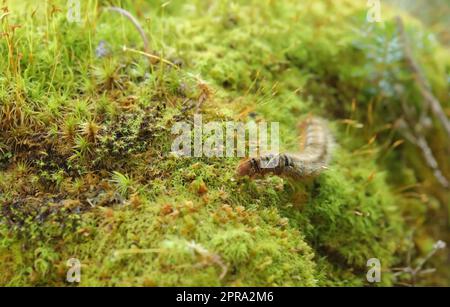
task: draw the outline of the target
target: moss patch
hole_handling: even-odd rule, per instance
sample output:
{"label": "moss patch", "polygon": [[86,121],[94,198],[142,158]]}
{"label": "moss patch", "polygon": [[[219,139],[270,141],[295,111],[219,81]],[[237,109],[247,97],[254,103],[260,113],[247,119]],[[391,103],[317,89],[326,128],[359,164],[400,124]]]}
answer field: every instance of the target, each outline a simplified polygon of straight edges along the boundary
{"label": "moss patch", "polygon": [[[29,5],[24,1],[8,3],[11,14],[0,21],[3,34],[0,45],[0,121],[0,284],[9,286],[32,285],[66,285],[67,260],[77,257],[82,263],[81,286],[120,285],[161,286],[273,286],[366,285],[367,259],[380,258],[383,270],[382,285],[409,283],[408,277],[393,276],[392,268],[405,266],[409,254],[417,261],[429,252],[436,239],[448,240],[448,191],[439,188],[414,145],[398,142],[402,137],[391,125],[401,114],[401,100],[407,99],[420,110],[420,96],[402,61],[403,57],[396,43],[395,23],[390,19],[396,12],[386,8],[383,25],[367,25],[365,3],[304,1],[237,1],[233,2],[179,1],[163,4],[163,1],[113,1],[128,9],[141,20],[151,39],[151,51],[179,66],[149,64],[145,58],[122,49],[123,45],[142,50],[141,38],[128,21],[102,9],[107,5],[102,1],[83,1],[81,24],[67,22],[64,1]],[[173,124],[180,121],[192,122],[194,113],[201,112],[205,120],[279,121],[282,150],[297,150],[296,122],[310,112],[328,119],[338,145],[330,168],[317,178],[298,183],[275,177],[253,180],[234,176],[238,158],[180,158],[170,154]],[[416,21],[406,16],[408,32],[417,47],[413,50],[425,68],[435,94],[448,106],[449,53]],[[447,284],[449,271],[443,251],[430,262],[438,271],[415,282],[423,284]],[[444,148],[449,145],[438,125],[427,133],[447,178],[450,174]],[[100,57],[97,51],[101,43],[107,51]],[[402,95],[392,92],[400,88]]]}

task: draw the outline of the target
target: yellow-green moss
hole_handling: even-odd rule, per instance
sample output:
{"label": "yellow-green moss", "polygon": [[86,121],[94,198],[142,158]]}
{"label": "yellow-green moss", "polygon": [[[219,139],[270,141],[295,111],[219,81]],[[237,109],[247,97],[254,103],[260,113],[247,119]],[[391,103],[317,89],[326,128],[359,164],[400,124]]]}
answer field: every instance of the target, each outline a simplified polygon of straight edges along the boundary
{"label": "yellow-green moss", "polygon": [[[441,189],[426,188],[412,195],[403,191],[423,180],[434,184],[433,178],[411,145],[391,146],[400,136],[385,126],[398,116],[398,99],[373,80],[380,78],[405,88],[405,94],[418,104],[417,91],[395,55],[390,63],[376,61],[386,56],[382,42],[395,41],[394,12],[386,8],[383,25],[368,25],[365,20],[366,7],[353,1],[191,1],[173,1],[164,6],[162,1],[122,1],[122,5],[142,19],[154,52],[182,66],[178,70],[158,64],[149,69],[147,59],[123,51],[122,46],[143,48],[138,34],[127,20],[101,10],[104,2],[91,0],[83,4],[82,24],[68,24],[65,14],[42,4],[33,16],[34,6],[24,7],[26,1],[9,3],[11,13],[0,25],[8,35],[0,44],[0,115],[0,285],[66,285],[67,259],[76,258],[82,262],[81,285],[204,286],[273,286],[366,285],[367,259],[380,258],[383,270],[383,286],[403,282],[391,274],[390,268],[404,266],[412,245],[417,259],[426,254],[435,240],[449,238],[443,221],[435,226],[429,216],[444,219],[449,193]],[[176,121],[191,120],[200,100],[206,100],[200,108],[206,120],[263,120],[280,122],[283,150],[297,150],[296,121],[310,112],[328,118],[338,145],[329,169],[317,178],[300,183],[274,177],[257,180],[235,177],[236,158],[178,158],[169,154],[172,137],[169,129]],[[448,82],[442,81],[450,69],[450,55],[435,42],[426,40],[427,33],[419,23],[408,19],[417,47],[415,51],[425,65],[434,89],[443,101],[448,101]],[[433,261],[439,272],[420,281],[424,284],[444,284],[449,272],[443,255]],[[101,40],[106,41],[111,55],[97,59],[95,50]],[[63,9],[66,1],[52,1]],[[437,133],[434,139],[438,145],[443,136]],[[23,24],[12,33],[12,24]],[[442,161],[446,176],[449,164]]]}

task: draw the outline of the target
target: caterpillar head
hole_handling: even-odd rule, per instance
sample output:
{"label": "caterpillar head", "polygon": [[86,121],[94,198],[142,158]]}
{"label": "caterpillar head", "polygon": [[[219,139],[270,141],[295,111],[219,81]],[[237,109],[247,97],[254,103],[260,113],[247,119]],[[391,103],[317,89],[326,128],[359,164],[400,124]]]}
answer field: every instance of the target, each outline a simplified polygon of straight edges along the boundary
{"label": "caterpillar head", "polygon": [[238,176],[253,176],[256,174],[255,165],[257,163],[255,159],[251,158],[252,159],[247,159],[241,162],[238,166],[236,172]]}

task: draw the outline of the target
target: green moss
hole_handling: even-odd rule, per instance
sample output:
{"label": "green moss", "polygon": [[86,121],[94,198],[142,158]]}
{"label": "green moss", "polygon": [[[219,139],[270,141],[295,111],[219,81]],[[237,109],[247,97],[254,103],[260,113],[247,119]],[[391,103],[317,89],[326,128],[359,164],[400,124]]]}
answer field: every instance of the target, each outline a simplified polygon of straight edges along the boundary
{"label": "green moss", "polygon": [[[395,25],[389,18],[396,13],[386,8],[386,23],[371,28],[365,23],[365,5],[349,1],[326,3],[315,1],[238,1],[234,3],[193,1],[190,5],[178,0],[164,6],[162,1],[137,1],[121,3],[142,20],[154,53],[182,65],[178,68],[157,64],[149,68],[147,59],[122,50],[122,45],[142,49],[139,35],[127,20],[101,10],[104,3],[90,0],[83,4],[83,24],[68,24],[64,13],[39,4],[35,16],[24,1],[9,5],[13,13],[0,23],[8,38],[0,42],[0,105],[0,285],[66,285],[67,259],[76,258],[82,262],[82,286],[121,285],[160,286],[318,286],[366,285],[367,259],[380,258],[383,270],[382,286],[405,281],[392,275],[391,268],[405,266],[408,255],[423,257],[436,239],[445,239],[445,223],[432,223],[446,214],[449,193],[432,185],[434,179],[412,145],[391,145],[402,136],[386,126],[400,115],[400,100],[406,97],[418,108],[419,97],[413,81],[408,76],[397,47]],[[238,158],[180,158],[170,154],[171,126],[178,121],[190,122],[198,108],[206,120],[279,121],[283,151],[298,149],[296,123],[310,112],[328,119],[338,144],[330,168],[317,178],[298,182],[275,177],[253,180],[234,176]],[[408,29],[434,90],[444,103],[448,98],[445,74],[449,71],[450,55],[434,41],[426,39],[428,33],[420,24],[408,18]],[[437,255],[433,261],[439,272],[419,281],[423,284],[445,284],[449,272],[443,255]],[[110,54],[99,59],[94,52],[100,41],[106,41]],[[404,96],[389,95],[389,86],[404,88]],[[437,129],[432,144],[445,144],[444,135]],[[445,149],[437,156],[448,176]],[[422,189],[410,191],[421,181],[429,182]],[[11,24],[25,25],[12,31]],[[64,0],[53,2],[65,8]]]}

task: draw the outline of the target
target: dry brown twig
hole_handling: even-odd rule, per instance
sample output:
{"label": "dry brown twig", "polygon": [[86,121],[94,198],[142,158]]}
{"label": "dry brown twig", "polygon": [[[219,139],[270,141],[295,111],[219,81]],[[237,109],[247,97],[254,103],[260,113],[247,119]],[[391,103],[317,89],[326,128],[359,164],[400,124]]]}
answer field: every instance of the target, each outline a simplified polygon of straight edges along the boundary
{"label": "dry brown twig", "polygon": [[221,257],[217,254],[213,253],[209,251],[199,244],[198,244],[194,242],[189,242],[188,246],[199,255],[201,256],[202,260],[201,266],[208,265],[209,263],[213,263],[217,265],[221,268],[222,271],[219,277],[221,281],[224,277],[225,277],[228,271],[228,266],[223,262]]}
{"label": "dry brown twig", "polygon": [[[433,95],[431,91],[431,88],[422,71],[413,56],[402,20],[398,15],[396,18],[397,26],[406,62],[416,81],[419,90],[425,102],[425,106],[422,111],[419,117],[419,125],[427,118],[427,113],[430,108],[432,112],[441,123],[450,138],[450,123],[445,114],[440,103]],[[402,118],[397,121],[396,126],[409,142],[416,145],[420,149],[427,164],[433,171],[434,176],[443,187],[448,188],[450,185],[448,179],[445,178],[431,149],[426,139],[421,132],[421,129],[417,129],[413,123],[415,117],[405,104],[403,104],[405,119]]]}
{"label": "dry brown twig", "polygon": [[[122,8],[116,7],[106,7],[105,10],[117,12],[118,13],[130,20],[134,26],[138,31],[144,44],[144,53],[151,56],[147,56],[150,65],[154,64],[153,60],[161,60],[161,58],[151,54],[150,51],[150,46],[149,41],[146,34],[138,20],[129,12]],[[125,52],[126,51],[126,47],[124,47]]]}
{"label": "dry brown twig", "polygon": [[130,13],[124,9],[117,7],[107,7],[106,10],[118,12],[120,14],[130,20],[138,31],[143,41],[144,45],[144,50],[147,54],[148,53],[150,52],[149,41],[147,37],[145,32],[137,19]]}
{"label": "dry brown twig", "polygon": [[[160,56],[151,53],[148,39],[145,32],[139,22],[131,13],[124,9],[119,7],[106,7],[105,10],[117,12],[132,22],[135,27],[138,31],[143,41],[144,45],[144,51],[137,50],[123,45],[123,51],[135,53],[144,56],[148,59],[150,66],[158,62],[166,64],[175,69],[180,69],[180,67],[174,63]],[[197,81],[199,86],[203,93],[209,90],[206,82],[199,77],[189,73],[186,74],[191,77]],[[203,103],[205,97],[200,97],[197,105],[196,112],[197,114],[198,110]]]}
{"label": "dry brown twig", "polygon": [[[193,252],[201,258],[201,262],[193,267],[202,267],[214,264],[220,267],[222,271],[219,277],[220,281],[225,277],[228,271],[228,266],[224,263],[222,259],[218,254],[211,252],[198,243],[192,241],[187,243],[187,247]],[[125,255],[150,254],[155,253],[160,253],[161,249],[157,248],[143,249],[135,248],[130,249],[117,250],[112,254],[115,258]]]}
{"label": "dry brown twig", "polygon": [[411,286],[415,286],[418,277],[422,275],[433,273],[437,270],[433,268],[427,269],[423,269],[424,265],[436,254],[436,252],[446,247],[446,242],[439,240],[433,245],[433,248],[424,258],[420,260],[416,267],[413,268],[411,265],[411,249],[408,253],[407,262],[407,266],[402,268],[392,268],[391,270],[395,272],[393,275],[395,276],[399,276],[402,274],[406,274],[410,275],[411,283],[406,285]]}

